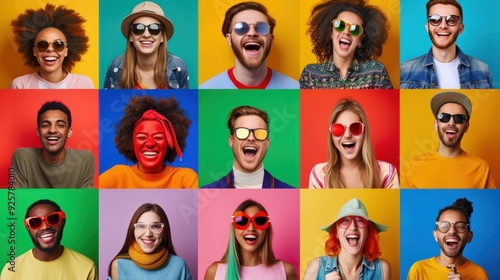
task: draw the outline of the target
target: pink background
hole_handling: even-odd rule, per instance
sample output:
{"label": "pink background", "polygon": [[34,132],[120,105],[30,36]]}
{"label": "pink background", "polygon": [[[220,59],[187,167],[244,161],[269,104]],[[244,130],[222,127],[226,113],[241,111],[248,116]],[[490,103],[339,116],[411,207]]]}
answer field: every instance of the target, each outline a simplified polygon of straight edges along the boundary
{"label": "pink background", "polygon": [[299,191],[294,189],[288,190],[265,189],[253,190],[215,189],[199,189],[198,197],[199,217],[198,227],[199,227],[198,253],[199,273],[199,279],[203,279],[207,268],[212,263],[221,259],[227,247],[229,239],[229,231],[231,226],[230,217],[238,205],[245,200],[250,198],[262,204],[269,214],[271,218],[271,222],[273,229],[273,234],[272,247],[276,257],[295,266],[297,274],[299,276],[299,255],[300,251],[299,246]]}
{"label": "pink background", "polygon": [[155,203],[160,205],[166,213],[169,220],[173,244],[178,256],[184,259],[187,263],[194,280],[198,272],[197,259],[198,252],[197,246],[198,231],[197,190],[148,190],[141,189],[129,190],[113,190],[99,189],[99,279],[107,279],[108,266],[113,257],[117,254],[123,245],[130,220],[138,207],[144,203]]}

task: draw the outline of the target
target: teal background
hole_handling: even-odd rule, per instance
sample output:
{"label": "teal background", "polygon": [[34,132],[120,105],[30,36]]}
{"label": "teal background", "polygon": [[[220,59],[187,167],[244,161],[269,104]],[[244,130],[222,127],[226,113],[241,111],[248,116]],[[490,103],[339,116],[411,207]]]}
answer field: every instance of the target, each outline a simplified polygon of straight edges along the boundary
{"label": "teal background", "polygon": [[[61,241],[61,245],[78,252],[92,259],[97,267],[98,261],[98,189],[15,189],[16,205],[16,234],[15,238],[16,244],[16,257],[35,247],[24,225],[24,218],[28,207],[34,202],[41,199],[48,199],[57,203],[66,214],[66,223],[64,229],[64,234]],[[10,244],[2,244],[8,239],[7,216],[7,190],[3,189],[0,193],[0,220],[2,227],[0,235],[0,262],[3,266],[8,259],[7,255]]]}
{"label": "teal background", "polygon": [[[189,75],[189,88],[197,88],[198,82],[198,2],[194,0],[175,1],[171,0],[163,0],[154,2],[161,6],[167,18],[171,20],[174,26],[174,32],[173,36],[168,42],[168,51],[184,60],[187,66]],[[123,36],[120,30],[121,23],[124,18],[131,13],[134,7],[144,1],[138,0],[124,0],[120,1],[100,1],[99,8],[99,88],[103,88],[104,80],[107,70],[112,59],[124,52],[127,41]]]}
{"label": "teal background", "polygon": [[264,160],[264,166],[274,177],[295,187],[299,187],[299,177],[300,145],[299,134],[300,114],[299,109],[300,105],[299,90],[199,90],[199,163],[198,167],[199,181],[199,187],[217,180],[226,175],[231,170],[234,159],[231,148],[228,143],[229,133],[227,126],[227,117],[233,108],[243,105],[249,105],[267,112],[270,120],[270,145]]}

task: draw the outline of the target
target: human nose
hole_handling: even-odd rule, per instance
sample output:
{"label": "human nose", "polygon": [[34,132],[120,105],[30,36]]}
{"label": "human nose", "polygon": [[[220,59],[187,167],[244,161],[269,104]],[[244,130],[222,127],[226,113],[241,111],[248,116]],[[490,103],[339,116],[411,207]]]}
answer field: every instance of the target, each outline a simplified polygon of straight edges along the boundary
{"label": "human nose", "polygon": [[351,219],[348,229],[355,230],[357,230],[357,226],[354,219]]}
{"label": "human nose", "polygon": [[248,36],[255,36],[259,33],[257,33],[255,28],[255,24],[249,24],[249,29],[247,33]]}
{"label": "human nose", "polygon": [[156,144],[156,143],[152,138],[148,138],[148,139],[145,144],[147,148],[148,147],[150,148],[155,146]]}
{"label": "human nose", "polygon": [[255,130],[249,130],[249,134],[247,138],[247,140],[255,140],[254,131]]}
{"label": "human nose", "polygon": [[447,28],[449,27],[447,23],[445,18],[443,17],[441,17],[441,21],[439,25],[439,27],[443,28]]}

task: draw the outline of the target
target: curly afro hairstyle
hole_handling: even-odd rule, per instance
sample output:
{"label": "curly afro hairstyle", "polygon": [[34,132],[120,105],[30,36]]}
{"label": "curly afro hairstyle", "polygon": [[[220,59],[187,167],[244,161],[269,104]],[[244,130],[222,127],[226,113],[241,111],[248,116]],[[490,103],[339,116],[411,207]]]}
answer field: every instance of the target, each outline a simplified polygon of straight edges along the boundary
{"label": "curly afro hairstyle", "polygon": [[312,11],[308,22],[309,28],[307,32],[310,36],[313,47],[312,51],[315,55],[320,63],[328,61],[333,56],[333,43],[331,37],[333,27],[332,20],[337,18],[340,13],[347,11],[357,14],[362,19],[363,23],[362,45],[355,50],[354,57],[360,61],[373,60],[379,57],[382,53],[382,47],[388,37],[388,30],[390,27],[387,17],[378,7],[367,5],[364,0],[327,0],[315,6]]}
{"label": "curly afro hairstyle", "polygon": [[[136,164],[138,160],[134,152],[132,139],[135,122],[140,119],[145,111],[152,109],[164,116],[172,123],[175,131],[179,147],[183,152],[186,145],[186,139],[191,121],[186,116],[186,111],[180,108],[179,104],[173,97],[156,99],[150,96],[133,96],[130,100],[118,125],[116,137],[114,138],[115,144],[119,153]],[[174,161],[177,155],[175,149],[168,149],[163,160],[164,164],[167,161],[171,163]]]}
{"label": "curly afro hairstyle", "polygon": [[81,60],[82,55],[86,53],[89,47],[88,43],[89,39],[86,34],[83,24],[86,20],[75,11],[62,6],[57,7],[51,4],[46,4],[45,8],[36,10],[30,9],[27,10],[11,23],[15,37],[15,41],[18,46],[18,52],[22,54],[25,60],[25,65],[34,68],[39,67],[39,63],[33,53],[33,48],[35,39],[39,32],[46,28],[51,27],[58,29],[63,33],[67,40],[68,54],[63,63],[64,70],[69,72],[74,67],[75,63]]}

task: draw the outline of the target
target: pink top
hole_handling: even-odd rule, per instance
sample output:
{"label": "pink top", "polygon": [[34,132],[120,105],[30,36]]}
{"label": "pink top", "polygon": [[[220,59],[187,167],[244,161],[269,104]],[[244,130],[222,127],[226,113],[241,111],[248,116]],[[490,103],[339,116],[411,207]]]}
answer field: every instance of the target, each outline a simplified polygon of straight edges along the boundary
{"label": "pink top", "polygon": [[[265,279],[282,280],[280,279],[286,280],[286,272],[282,261],[278,261],[278,262],[271,266],[267,267],[266,265],[262,264],[255,266],[248,267],[246,266],[240,266],[240,272],[241,280],[260,280]],[[214,280],[225,280],[226,277],[227,263],[219,263],[217,266],[217,270]]]}
{"label": "pink top", "polygon": [[35,73],[23,75],[16,78],[12,81],[10,88],[13,89],[72,89],[92,89],[94,88],[92,80],[88,77],[83,75],[69,73],[61,82],[56,83],[52,83],[43,79],[39,75],[37,71]]}

